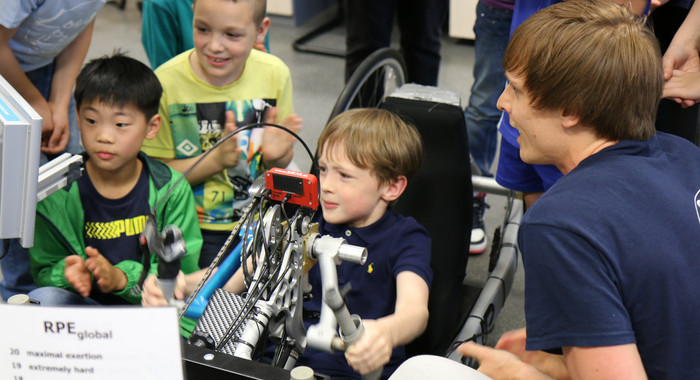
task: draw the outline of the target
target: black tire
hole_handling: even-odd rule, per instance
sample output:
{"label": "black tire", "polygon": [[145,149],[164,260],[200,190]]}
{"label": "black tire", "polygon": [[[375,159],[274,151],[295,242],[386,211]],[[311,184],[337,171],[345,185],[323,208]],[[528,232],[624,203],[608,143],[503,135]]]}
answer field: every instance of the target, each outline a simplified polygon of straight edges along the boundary
{"label": "black tire", "polygon": [[328,121],[332,120],[337,115],[351,108],[376,108],[380,106],[386,97],[406,82],[406,70],[404,60],[397,50],[390,48],[382,48],[369,55],[358,67],[348,80],[333,108]]}

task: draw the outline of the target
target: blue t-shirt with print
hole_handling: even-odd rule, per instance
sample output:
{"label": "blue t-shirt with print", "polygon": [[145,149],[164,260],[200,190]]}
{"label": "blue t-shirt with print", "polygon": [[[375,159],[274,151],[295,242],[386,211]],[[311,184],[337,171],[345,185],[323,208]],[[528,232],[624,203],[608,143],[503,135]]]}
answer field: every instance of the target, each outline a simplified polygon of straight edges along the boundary
{"label": "blue t-shirt with print", "polygon": [[[139,242],[139,236],[143,229],[149,213],[149,183],[147,170],[143,168],[137,183],[131,191],[123,197],[118,199],[110,199],[103,196],[96,190],[88,175],[81,176],[78,180],[78,185],[84,213],[84,240],[86,245],[96,248],[113,266],[125,260],[142,262],[142,254]],[[122,298],[109,293],[102,293],[94,282],[90,297],[102,304],[131,304]]]}

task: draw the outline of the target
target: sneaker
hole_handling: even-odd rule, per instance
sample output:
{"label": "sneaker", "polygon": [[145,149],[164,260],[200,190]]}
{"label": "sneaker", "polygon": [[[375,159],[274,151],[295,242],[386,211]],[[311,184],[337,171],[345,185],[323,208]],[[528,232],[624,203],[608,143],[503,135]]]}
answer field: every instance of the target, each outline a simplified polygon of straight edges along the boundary
{"label": "sneaker", "polygon": [[473,223],[471,233],[469,253],[474,255],[484,253],[487,247],[487,239],[484,222],[484,217],[485,209],[489,208],[489,206],[485,201],[486,193],[479,193],[473,196]]}

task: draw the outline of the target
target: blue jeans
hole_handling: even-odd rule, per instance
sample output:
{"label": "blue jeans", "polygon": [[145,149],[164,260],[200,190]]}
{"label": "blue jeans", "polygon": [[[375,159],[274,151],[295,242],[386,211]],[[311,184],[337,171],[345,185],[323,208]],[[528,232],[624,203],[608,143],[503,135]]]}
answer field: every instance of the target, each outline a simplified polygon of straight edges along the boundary
{"label": "blue jeans", "polygon": [[29,254],[28,250],[20,246],[18,238],[9,240],[9,248],[7,254],[0,262],[3,278],[0,282],[0,294],[5,301],[15,294],[26,294],[37,287],[31,275],[30,269]]}
{"label": "blue jeans", "polygon": [[84,297],[70,290],[56,287],[40,287],[28,293],[30,299],[39,301],[41,306],[101,306],[98,302],[88,297]]}
{"label": "blue jeans", "polygon": [[465,116],[468,134],[470,153],[483,175],[490,175],[490,168],[494,160],[497,143],[498,125],[502,113],[497,107],[497,101],[505,86],[504,68],[502,68],[504,52],[509,40],[509,34],[512,16],[512,11],[492,8],[479,1],[476,10],[477,18],[474,26],[475,38],[475,62],[473,72],[474,80],[468,106],[465,111]]}
{"label": "blue jeans", "polygon": [[[0,262],[3,278],[0,282],[0,295],[6,300],[13,295],[21,293],[26,294],[36,287],[30,273],[29,260],[29,251],[21,246],[17,240],[11,240],[7,254]],[[25,73],[46,100],[49,98],[54,70],[54,63]],[[71,96],[68,112],[70,135],[66,151],[75,154],[79,153],[83,150],[80,143],[80,137],[77,125],[77,118],[74,98]],[[44,164],[54,157],[49,157],[42,153],[40,154],[40,165]]]}

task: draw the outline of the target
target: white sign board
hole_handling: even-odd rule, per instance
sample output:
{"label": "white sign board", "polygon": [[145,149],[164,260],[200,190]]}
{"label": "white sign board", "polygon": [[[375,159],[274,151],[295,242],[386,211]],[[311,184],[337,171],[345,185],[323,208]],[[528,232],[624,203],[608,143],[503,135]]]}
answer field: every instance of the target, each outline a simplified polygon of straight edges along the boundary
{"label": "white sign board", "polygon": [[176,308],[110,307],[44,307],[32,305],[12,305],[0,304],[0,373],[12,380],[75,379],[113,379],[117,380],[158,379],[183,379],[180,339]]}

